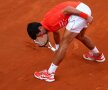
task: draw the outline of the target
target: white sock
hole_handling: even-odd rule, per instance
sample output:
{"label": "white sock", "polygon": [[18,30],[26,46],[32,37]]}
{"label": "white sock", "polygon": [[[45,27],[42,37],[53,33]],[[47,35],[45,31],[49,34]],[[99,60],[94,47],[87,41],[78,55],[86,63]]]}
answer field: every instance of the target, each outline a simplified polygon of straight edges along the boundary
{"label": "white sock", "polygon": [[56,65],[52,63],[49,68],[48,71],[49,74],[54,73],[55,73],[56,70],[58,66],[56,66]]}
{"label": "white sock", "polygon": [[95,48],[90,51],[95,54],[95,53],[99,53],[99,50],[95,47],[93,47]]}
{"label": "white sock", "polygon": [[55,47],[57,51],[59,48],[59,44],[55,44]]}

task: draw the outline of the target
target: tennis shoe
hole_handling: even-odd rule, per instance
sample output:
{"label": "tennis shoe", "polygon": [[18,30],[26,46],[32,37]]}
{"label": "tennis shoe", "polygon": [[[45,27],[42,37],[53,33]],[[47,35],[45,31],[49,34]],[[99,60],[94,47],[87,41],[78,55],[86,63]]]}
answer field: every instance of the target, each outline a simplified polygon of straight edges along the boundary
{"label": "tennis shoe", "polygon": [[44,80],[48,82],[52,82],[55,81],[54,74],[55,73],[49,74],[47,70],[46,69],[44,70],[39,72],[35,72],[34,75],[37,79]]}
{"label": "tennis shoe", "polygon": [[94,61],[92,60],[99,62],[104,62],[105,60],[104,54],[103,53],[99,53],[99,56],[94,55],[92,52],[87,52],[89,53],[83,54],[83,58],[87,60]]}

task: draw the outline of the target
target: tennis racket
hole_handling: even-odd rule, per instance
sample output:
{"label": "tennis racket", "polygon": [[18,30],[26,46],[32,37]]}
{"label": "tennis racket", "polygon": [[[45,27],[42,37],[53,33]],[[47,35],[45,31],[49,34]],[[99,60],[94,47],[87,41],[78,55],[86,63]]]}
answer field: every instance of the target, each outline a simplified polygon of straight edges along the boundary
{"label": "tennis racket", "polygon": [[38,36],[36,40],[34,40],[34,43],[38,45],[40,47],[46,47],[50,49],[54,52],[57,50],[51,45],[51,42],[50,44],[49,39],[48,34],[45,34],[43,35],[39,37]]}

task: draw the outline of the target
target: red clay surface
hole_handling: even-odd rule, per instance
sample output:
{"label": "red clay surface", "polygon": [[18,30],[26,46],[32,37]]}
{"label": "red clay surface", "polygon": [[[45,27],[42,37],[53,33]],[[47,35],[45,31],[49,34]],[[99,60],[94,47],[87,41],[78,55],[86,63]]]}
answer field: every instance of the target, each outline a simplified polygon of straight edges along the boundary
{"label": "red clay surface", "polygon": [[28,22],[35,21],[40,21],[44,15],[48,10],[54,6],[59,3],[68,0],[6,0],[8,1],[1,0],[0,3],[0,90],[61,90],[108,90],[108,63],[107,59],[108,55],[108,37],[107,39],[108,33],[108,12],[107,14],[108,6],[108,0],[82,0],[82,1],[90,6],[92,10],[94,18],[94,22],[92,24],[88,29],[87,33],[93,40],[99,49],[100,51],[104,52],[104,53],[106,57],[106,62],[102,63],[98,63],[89,61],[85,61],[82,57],[82,54],[88,51],[89,50],[80,43],[80,42],[75,40],[70,46],[67,52],[66,56],[64,60],[58,69],[56,73],[56,82],[50,83],[46,83],[45,81],[41,81],[35,78],[34,78],[33,74],[35,70],[41,70],[45,68],[48,68],[52,60],[54,53],[49,50],[50,49],[44,48],[38,48],[40,47],[34,45],[30,38],[28,36],[26,32],[26,26]]}

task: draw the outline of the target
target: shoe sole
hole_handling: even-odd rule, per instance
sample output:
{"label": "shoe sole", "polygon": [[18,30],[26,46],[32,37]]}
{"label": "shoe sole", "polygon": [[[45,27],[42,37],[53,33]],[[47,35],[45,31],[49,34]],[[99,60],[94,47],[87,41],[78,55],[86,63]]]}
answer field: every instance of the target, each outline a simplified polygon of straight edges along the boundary
{"label": "shoe sole", "polygon": [[94,61],[94,59],[84,57],[86,56],[84,54],[83,57],[85,60]]}
{"label": "shoe sole", "polygon": [[104,62],[105,61],[105,57],[103,60],[97,60],[89,58],[86,58],[83,54],[83,58],[86,60],[99,62]]}
{"label": "shoe sole", "polygon": [[104,62],[105,61],[105,57],[103,60],[95,60],[98,62]]}
{"label": "shoe sole", "polygon": [[43,80],[43,78],[39,77],[37,77],[34,73],[34,77],[38,79]]}
{"label": "shoe sole", "polygon": [[44,80],[48,82],[54,82],[55,80],[56,79],[50,80],[46,79],[48,78],[43,78],[39,77],[34,74],[34,77],[40,80]]}

